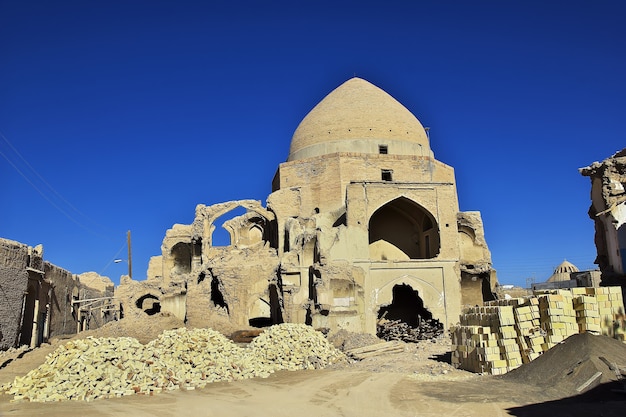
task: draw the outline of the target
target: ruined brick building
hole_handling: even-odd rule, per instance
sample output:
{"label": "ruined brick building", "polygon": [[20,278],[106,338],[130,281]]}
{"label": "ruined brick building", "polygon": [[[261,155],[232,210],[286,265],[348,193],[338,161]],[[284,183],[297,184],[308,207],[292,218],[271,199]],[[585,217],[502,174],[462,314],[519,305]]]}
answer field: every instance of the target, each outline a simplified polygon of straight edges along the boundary
{"label": "ruined brick building", "polygon": [[115,308],[110,301],[114,291],[113,283],[107,278],[93,272],[77,275],[44,260],[42,244],[33,247],[14,241],[0,238],[0,350],[24,345],[35,347],[55,336],[73,334],[86,329],[98,327],[108,321],[116,318]]}
{"label": "ruined brick building", "polygon": [[[208,325],[221,318],[237,326],[270,324],[282,321],[304,323],[319,327],[374,333],[379,316],[415,323],[421,317],[439,319],[446,327],[457,321],[463,304],[476,305],[490,298],[496,280],[479,212],[459,212],[454,169],[435,159],[426,130],[413,114],[383,90],[360,78],[352,78],[327,95],[302,121],[293,134],[287,160],[278,167],[266,206],[255,200],[233,201],[209,206],[197,205],[193,224],[175,225],[165,234],[160,256],[151,258],[147,280],[139,282],[125,278],[115,293],[124,305],[124,313],[170,311],[191,325]],[[217,219],[240,207],[247,211],[223,223],[232,238],[229,246],[213,245],[213,234]]]}
{"label": "ruined brick building", "polygon": [[589,209],[589,216],[594,221],[595,229],[595,243],[597,251],[597,256],[595,262],[600,268],[602,275],[602,285],[620,285],[626,289],[626,152],[625,148],[601,162],[596,162],[579,170],[582,175],[591,178],[591,205]]}

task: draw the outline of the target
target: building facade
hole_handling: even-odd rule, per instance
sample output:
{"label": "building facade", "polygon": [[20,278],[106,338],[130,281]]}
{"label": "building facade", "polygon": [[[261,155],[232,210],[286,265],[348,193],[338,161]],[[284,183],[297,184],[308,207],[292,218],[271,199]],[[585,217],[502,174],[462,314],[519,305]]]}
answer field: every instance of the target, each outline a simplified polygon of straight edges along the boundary
{"label": "building facade", "polygon": [[[193,224],[176,226],[166,232],[160,256],[151,259],[147,281],[139,282],[125,279],[116,293],[134,310],[147,312],[170,311],[194,326],[221,319],[238,326],[271,324],[284,321],[306,323],[318,327],[375,333],[377,322],[382,315],[411,323],[420,317],[437,319],[447,327],[457,322],[463,304],[474,305],[491,298],[496,279],[479,212],[460,212],[453,168],[435,159],[426,129],[410,111],[383,90],[360,78],[352,78],[332,91],[306,115],[293,134],[288,159],[278,167],[266,205],[254,200],[233,201],[210,206],[198,205]],[[219,219],[241,206],[246,212],[223,223],[230,236],[230,246],[213,245],[213,232]]]}

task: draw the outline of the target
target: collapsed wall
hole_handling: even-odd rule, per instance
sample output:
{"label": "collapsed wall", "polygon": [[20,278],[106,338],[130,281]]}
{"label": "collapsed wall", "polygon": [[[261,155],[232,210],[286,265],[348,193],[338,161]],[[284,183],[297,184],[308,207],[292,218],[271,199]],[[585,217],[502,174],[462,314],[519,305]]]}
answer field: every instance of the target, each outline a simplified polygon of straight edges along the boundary
{"label": "collapsed wall", "polygon": [[581,174],[590,178],[591,182],[591,205],[589,209],[589,216],[594,221],[595,231],[595,243],[597,251],[597,256],[595,262],[600,267],[603,285],[620,285],[625,286],[626,280],[626,148],[601,162],[595,162],[589,166],[578,169]]}

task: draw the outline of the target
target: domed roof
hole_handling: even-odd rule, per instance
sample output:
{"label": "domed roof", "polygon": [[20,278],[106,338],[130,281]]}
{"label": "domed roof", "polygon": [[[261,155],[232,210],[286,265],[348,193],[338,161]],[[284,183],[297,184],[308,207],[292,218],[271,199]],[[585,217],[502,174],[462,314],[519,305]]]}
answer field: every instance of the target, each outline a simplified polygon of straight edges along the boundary
{"label": "domed roof", "polygon": [[355,77],[345,82],[330,93],[308,113],[297,128],[292,138],[288,161],[337,152],[351,152],[378,153],[380,144],[389,146],[389,153],[402,154],[413,154],[430,156],[429,140],[424,127],[412,113],[386,92],[365,80]]}
{"label": "domed roof", "polygon": [[571,263],[566,260],[564,260],[561,264],[556,267],[554,271],[552,276],[546,281],[550,282],[561,281],[566,281],[571,279],[570,274],[574,272],[579,272],[579,269],[575,265]]}

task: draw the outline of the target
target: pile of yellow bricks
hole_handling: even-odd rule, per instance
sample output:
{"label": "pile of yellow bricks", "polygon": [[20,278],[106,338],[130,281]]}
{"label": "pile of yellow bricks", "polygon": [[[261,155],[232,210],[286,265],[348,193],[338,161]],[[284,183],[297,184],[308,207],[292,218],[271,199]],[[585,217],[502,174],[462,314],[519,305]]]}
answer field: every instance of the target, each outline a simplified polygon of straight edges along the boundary
{"label": "pile of yellow bricks", "polygon": [[470,307],[461,316],[460,325],[452,328],[452,363],[457,367],[474,372],[497,375],[505,373],[535,359],[543,353],[573,334],[587,332],[606,335],[626,342],[626,318],[621,287],[601,287],[599,288],[581,288],[535,291],[533,296],[488,302],[483,306]]}

